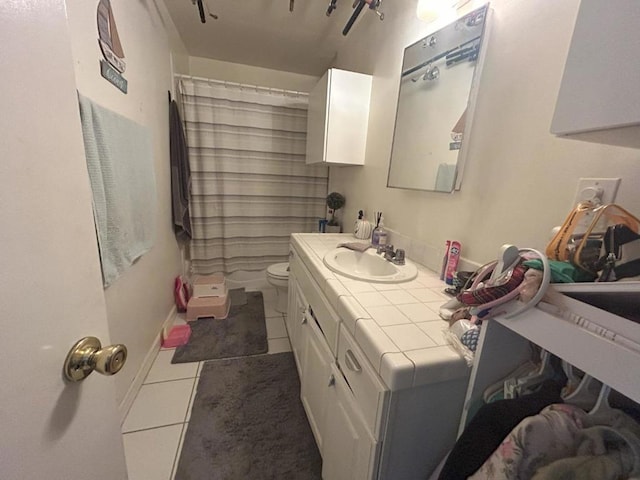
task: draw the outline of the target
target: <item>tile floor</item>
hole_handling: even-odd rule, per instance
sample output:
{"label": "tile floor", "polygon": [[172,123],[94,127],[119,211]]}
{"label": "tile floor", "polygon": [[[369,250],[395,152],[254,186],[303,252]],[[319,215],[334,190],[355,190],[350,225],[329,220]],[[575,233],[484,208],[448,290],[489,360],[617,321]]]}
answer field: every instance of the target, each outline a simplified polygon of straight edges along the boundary
{"label": "tile floor", "polygon": [[[203,362],[171,365],[173,349],[161,349],[158,354],[122,426],[122,430],[127,464],[130,480],[170,480],[174,478],[182,444],[188,423],[200,370]],[[272,288],[262,290],[264,299],[269,353],[277,353],[291,350],[285,327],[285,316],[275,310],[276,300],[276,291]],[[183,319],[178,319],[176,323],[184,323]]]}

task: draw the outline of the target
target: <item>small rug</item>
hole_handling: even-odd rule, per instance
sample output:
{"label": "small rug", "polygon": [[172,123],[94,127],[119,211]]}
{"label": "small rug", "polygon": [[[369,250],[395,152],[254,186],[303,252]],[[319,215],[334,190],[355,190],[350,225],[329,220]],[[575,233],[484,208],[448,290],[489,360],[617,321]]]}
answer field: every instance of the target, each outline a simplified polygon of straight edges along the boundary
{"label": "small rug", "polygon": [[171,363],[183,363],[267,353],[268,347],[263,298],[262,292],[245,292],[243,288],[229,291],[231,303],[230,312],[226,319],[203,318],[190,322],[191,330],[191,335],[187,344],[176,348]]}
{"label": "small rug", "polygon": [[206,362],[203,367],[176,473],[175,480],[321,480],[322,461],[300,399],[300,384],[292,352]]}

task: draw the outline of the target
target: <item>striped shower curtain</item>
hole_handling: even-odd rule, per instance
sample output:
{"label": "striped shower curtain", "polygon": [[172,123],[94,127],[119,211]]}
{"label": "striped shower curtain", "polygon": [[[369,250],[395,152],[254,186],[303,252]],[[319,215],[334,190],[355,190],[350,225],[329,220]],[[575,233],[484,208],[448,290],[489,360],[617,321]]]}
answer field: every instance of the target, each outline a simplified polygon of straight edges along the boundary
{"label": "striped shower curtain", "polygon": [[262,270],[274,263],[287,261],[290,233],[317,231],[317,220],[325,217],[328,176],[328,169],[322,166],[305,165],[307,104],[307,94],[180,76],[179,88],[183,109],[192,178],[190,210],[193,236],[190,247],[193,272],[201,274]]}

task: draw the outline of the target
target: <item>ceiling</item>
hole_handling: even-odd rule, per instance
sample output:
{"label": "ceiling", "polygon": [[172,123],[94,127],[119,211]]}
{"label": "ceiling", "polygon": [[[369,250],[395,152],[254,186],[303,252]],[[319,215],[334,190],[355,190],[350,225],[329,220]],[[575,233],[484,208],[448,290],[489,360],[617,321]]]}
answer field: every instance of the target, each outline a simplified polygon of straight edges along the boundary
{"label": "ceiling", "polygon": [[[206,16],[206,23],[201,23],[198,8],[191,0],[165,0],[169,12],[188,51],[189,55],[298,73],[319,76],[330,66],[339,48],[349,38],[342,35],[342,30],[353,12],[353,0],[337,0],[336,9],[328,18],[326,12],[331,0],[294,0],[293,12],[289,11],[289,0],[203,0]],[[360,18],[374,13],[364,9]],[[216,15],[218,19],[214,19],[210,15]]]}

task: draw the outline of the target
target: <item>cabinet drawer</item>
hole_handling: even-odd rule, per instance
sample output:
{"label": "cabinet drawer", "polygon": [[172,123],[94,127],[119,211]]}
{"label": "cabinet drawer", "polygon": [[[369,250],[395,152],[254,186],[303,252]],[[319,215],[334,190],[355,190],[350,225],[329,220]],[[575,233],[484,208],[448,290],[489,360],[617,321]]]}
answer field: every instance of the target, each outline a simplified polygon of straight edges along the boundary
{"label": "cabinet drawer", "polygon": [[369,430],[376,439],[381,439],[384,430],[386,394],[387,389],[347,329],[342,326],[339,333],[337,362],[353,393],[355,402],[359,406],[363,418]]}

